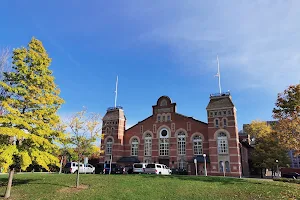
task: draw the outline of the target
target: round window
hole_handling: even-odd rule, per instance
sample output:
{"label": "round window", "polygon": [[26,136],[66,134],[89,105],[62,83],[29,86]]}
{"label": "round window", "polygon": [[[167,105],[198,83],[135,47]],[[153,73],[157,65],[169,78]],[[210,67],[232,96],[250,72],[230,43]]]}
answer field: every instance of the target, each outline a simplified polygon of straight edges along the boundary
{"label": "round window", "polygon": [[162,130],[161,134],[163,137],[167,136],[167,130]]}

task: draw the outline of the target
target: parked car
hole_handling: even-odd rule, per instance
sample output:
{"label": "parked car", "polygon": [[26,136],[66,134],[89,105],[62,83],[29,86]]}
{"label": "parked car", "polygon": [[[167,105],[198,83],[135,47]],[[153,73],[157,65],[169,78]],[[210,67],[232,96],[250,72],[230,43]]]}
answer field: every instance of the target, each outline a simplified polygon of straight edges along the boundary
{"label": "parked car", "polygon": [[146,168],[145,169],[145,173],[148,174],[154,174],[165,175],[169,175],[171,174],[171,170],[165,165],[161,164],[147,164]]}
{"label": "parked car", "polygon": [[300,178],[300,174],[296,172],[289,172],[291,173],[282,174],[282,177],[287,178],[293,178],[297,179]]}
{"label": "parked car", "polygon": [[[77,173],[78,169],[78,163],[76,162],[67,162],[63,169],[64,174],[65,173]],[[79,172],[80,173],[95,173],[95,167],[94,167],[90,164],[86,164],[85,167],[83,163],[80,163]]]}
{"label": "parked car", "polygon": [[109,163],[105,163],[104,165],[104,169],[103,173],[105,174],[109,174],[110,168],[111,167],[111,174],[123,174],[124,172],[124,167],[121,166],[116,164],[111,164],[111,166],[110,165]]}
{"label": "parked car", "polygon": [[133,166],[133,173],[140,173],[138,174],[144,173],[145,169],[147,165],[147,163],[134,163]]}
{"label": "parked car", "polygon": [[103,174],[104,170],[104,163],[98,163],[95,168],[95,173],[98,174]]}

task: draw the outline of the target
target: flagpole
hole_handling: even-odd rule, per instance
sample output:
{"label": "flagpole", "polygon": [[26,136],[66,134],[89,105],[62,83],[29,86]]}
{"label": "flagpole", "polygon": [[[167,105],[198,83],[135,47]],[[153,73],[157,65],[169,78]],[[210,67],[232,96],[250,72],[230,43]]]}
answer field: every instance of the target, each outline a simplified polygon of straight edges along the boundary
{"label": "flagpole", "polygon": [[219,91],[221,95],[221,85],[220,78],[221,80],[220,70],[219,63],[218,54],[217,56],[218,70],[218,75],[219,87]]}
{"label": "flagpole", "polygon": [[117,75],[116,84],[115,97],[115,109],[117,105],[117,96],[118,82],[118,77]]}

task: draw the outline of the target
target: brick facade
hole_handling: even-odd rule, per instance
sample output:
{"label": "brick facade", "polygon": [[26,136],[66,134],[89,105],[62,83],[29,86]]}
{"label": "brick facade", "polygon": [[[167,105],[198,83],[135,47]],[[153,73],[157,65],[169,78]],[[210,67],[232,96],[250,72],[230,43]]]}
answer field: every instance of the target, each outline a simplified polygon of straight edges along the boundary
{"label": "brick facade", "polygon": [[[104,137],[101,142],[104,153],[100,158],[100,162],[109,162],[111,154],[112,156],[112,162],[124,165],[132,164],[134,162],[146,162],[167,164],[170,168],[185,168],[189,174],[195,174],[195,168],[194,159],[197,159],[198,174],[204,174],[204,159],[203,154],[206,154],[207,168],[208,175],[224,175],[223,170],[225,168],[225,176],[241,177],[242,168],[240,154],[241,152],[237,127],[236,110],[232,102],[230,94],[222,94],[220,95],[210,96],[210,101],[207,107],[208,123],[203,122],[176,112],[176,103],[173,103],[169,97],[165,96],[160,97],[157,102],[152,108],[152,115],[138,123],[129,129],[125,130],[126,119],[122,108],[109,108],[103,120],[103,131]],[[110,151],[110,146],[112,146],[112,150]],[[109,141],[113,144],[107,143]],[[222,147],[218,143],[223,145]]]}

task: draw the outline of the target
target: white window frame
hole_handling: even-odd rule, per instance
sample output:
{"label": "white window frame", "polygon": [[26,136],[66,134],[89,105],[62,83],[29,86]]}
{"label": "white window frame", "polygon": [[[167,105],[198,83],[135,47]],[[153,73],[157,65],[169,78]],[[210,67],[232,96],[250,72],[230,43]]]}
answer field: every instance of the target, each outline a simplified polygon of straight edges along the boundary
{"label": "white window frame", "polygon": [[195,135],[193,138],[193,145],[194,155],[202,155],[203,153],[203,144],[202,140],[203,141],[201,136],[199,135]]}
{"label": "white window frame", "polygon": [[152,138],[151,134],[147,133],[144,139],[144,156],[151,156],[152,154]]}
{"label": "white window frame", "polygon": [[178,160],[178,169],[186,169],[186,163],[184,159],[182,158]]}
{"label": "white window frame", "polygon": [[134,156],[138,156],[138,149],[139,143],[137,138],[133,138],[131,142],[131,155]]}
{"label": "white window frame", "polygon": [[113,140],[110,138],[108,138],[106,142],[106,155],[111,155],[112,153],[112,148]]}
{"label": "white window frame", "polygon": [[220,125],[220,120],[219,119],[215,119],[214,122],[215,127],[218,128]]}
{"label": "white window frame", "polygon": [[185,155],[186,153],[186,138],[185,133],[181,132],[179,132],[177,136],[177,149],[178,155]]}
{"label": "white window frame", "polygon": [[217,143],[218,147],[218,154],[228,154],[228,139],[226,133],[222,132],[221,131],[218,135],[217,141],[218,145]]}

